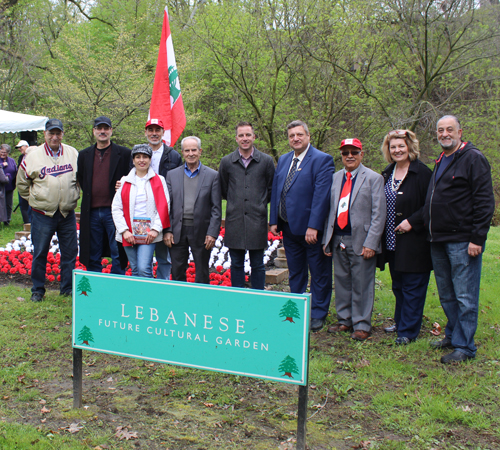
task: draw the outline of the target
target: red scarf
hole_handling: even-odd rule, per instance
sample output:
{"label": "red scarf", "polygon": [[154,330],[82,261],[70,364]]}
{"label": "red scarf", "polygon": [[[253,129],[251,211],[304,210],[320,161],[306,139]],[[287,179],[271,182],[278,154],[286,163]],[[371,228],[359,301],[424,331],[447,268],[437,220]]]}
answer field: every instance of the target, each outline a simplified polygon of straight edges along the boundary
{"label": "red scarf", "polygon": [[[160,217],[163,229],[170,227],[170,223],[168,211],[168,204],[161,180],[157,174],[149,180],[151,186],[157,211]],[[130,198],[131,182],[125,181],[121,193],[124,217],[129,230],[133,235],[130,217]],[[124,239],[122,241],[123,246],[133,246]]]}

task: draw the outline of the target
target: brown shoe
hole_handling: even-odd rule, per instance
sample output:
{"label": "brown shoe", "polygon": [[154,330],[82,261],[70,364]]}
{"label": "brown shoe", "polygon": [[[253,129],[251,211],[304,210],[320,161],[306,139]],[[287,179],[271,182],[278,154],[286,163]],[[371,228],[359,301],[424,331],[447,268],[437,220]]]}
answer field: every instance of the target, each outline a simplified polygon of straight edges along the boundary
{"label": "brown shoe", "polygon": [[337,323],[329,327],[327,331],[330,333],[334,333],[351,331],[352,329],[353,328],[340,323]]}
{"label": "brown shoe", "polygon": [[351,334],[351,338],[355,340],[362,341],[363,341],[367,339],[370,337],[370,333],[366,331],[362,330],[356,330]]}

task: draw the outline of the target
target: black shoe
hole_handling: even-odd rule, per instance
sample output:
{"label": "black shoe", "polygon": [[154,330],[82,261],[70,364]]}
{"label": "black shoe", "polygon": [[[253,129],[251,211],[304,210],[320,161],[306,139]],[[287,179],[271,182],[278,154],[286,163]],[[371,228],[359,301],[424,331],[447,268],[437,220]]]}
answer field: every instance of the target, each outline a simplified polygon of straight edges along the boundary
{"label": "black shoe", "polygon": [[446,337],[442,339],[443,340],[432,342],[430,345],[435,348],[438,349],[452,349],[453,347],[451,341],[451,339],[447,337]]}
{"label": "black shoe", "polygon": [[31,301],[36,302],[41,302],[43,300],[44,294],[38,293],[33,293],[31,297]]}
{"label": "black shoe", "polygon": [[412,342],[413,342],[413,340],[409,338],[405,337],[397,337],[395,341],[395,345],[407,345]]}
{"label": "black shoe", "polygon": [[324,325],[325,320],[323,319],[316,319],[312,318],[310,322],[310,329],[312,332],[316,332],[322,329]]}
{"label": "black shoe", "polygon": [[72,297],[72,291],[67,291],[69,292],[60,293],[61,296],[66,297]]}
{"label": "black shoe", "polygon": [[384,331],[387,333],[392,333],[397,331],[397,326],[395,325],[394,325],[384,328]]}
{"label": "black shoe", "polygon": [[440,359],[441,363],[445,364],[449,364],[458,362],[462,362],[475,358],[473,357],[468,355],[458,350],[454,350],[453,352],[449,354],[444,356]]}

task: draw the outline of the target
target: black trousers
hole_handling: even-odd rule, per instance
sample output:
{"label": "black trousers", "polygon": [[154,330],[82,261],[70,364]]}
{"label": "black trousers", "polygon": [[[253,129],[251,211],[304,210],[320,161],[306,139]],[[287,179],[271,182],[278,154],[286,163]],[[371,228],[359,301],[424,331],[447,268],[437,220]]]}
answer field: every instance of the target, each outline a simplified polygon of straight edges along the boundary
{"label": "black trousers", "polygon": [[196,245],[194,241],[194,227],[190,226],[183,226],[181,232],[180,241],[176,243],[171,247],[170,251],[172,267],[172,280],[179,281],[186,281],[186,272],[188,268],[189,248],[190,246],[195,265],[196,274],[195,279],[195,283],[209,284],[209,265],[210,251],[205,249],[205,245]]}

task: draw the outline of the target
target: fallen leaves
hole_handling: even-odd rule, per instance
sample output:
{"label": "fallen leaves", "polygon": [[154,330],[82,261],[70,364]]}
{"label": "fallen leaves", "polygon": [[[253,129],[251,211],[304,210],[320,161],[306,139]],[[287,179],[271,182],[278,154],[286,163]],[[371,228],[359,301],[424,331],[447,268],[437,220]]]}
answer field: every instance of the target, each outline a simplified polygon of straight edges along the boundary
{"label": "fallen leaves", "polygon": [[117,426],[115,436],[116,437],[120,440],[124,440],[138,439],[138,437],[137,432],[133,432],[128,430],[128,427]]}
{"label": "fallen leaves", "polygon": [[41,410],[41,411],[43,414],[51,412],[51,409],[50,408],[46,408],[44,405]]}
{"label": "fallen leaves", "polygon": [[435,322],[433,324],[433,330],[432,330],[429,332],[435,336],[439,336],[441,334],[442,330],[442,329],[439,323]]}
{"label": "fallen leaves", "polygon": [[79,426],[81,425],[77,422],[73,423],[72,423],[67,427],[63,427],[59,429],[61,430],[65,430],[73,434],[78,432],[84,428],[84,426]]}

